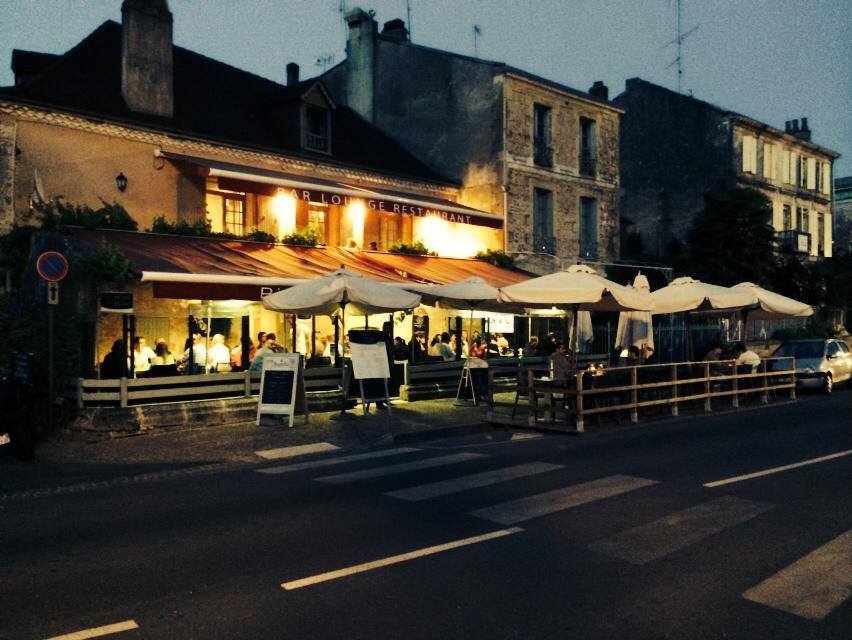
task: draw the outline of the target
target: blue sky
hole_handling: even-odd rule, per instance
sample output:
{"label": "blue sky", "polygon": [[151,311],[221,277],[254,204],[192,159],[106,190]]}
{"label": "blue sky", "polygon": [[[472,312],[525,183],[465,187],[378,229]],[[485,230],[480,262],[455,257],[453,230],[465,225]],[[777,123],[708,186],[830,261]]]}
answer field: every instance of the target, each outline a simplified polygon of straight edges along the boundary
{"label": "blue sky", "polygon": [[[852,175],[852,0],[683,0],[683,26],[700,26],[684,43],[684,87],[697,97],[783,128],[785,120],[807,116],[816,142],[844,154],[836,165],[836,175]],[[479,25],[478,56],[502,61],[583,90],[600,78],[610,87],[611,96],[623,90],[625,78],[637,76],[676,89],[675,68],[666,68],[676,55],[675,48],[665,44],[675,38],[676,0],[410,0],[413,39],[417,43],[467,54],[474,54],[473,25]],[[175,19],[175,43],[228,63],[283,82],[286,62],[300,63],[303,78],[321,71],[316,58],[332,55],[337,62],[344,57],[345,35],[339,12],[341,0],[169,0]],[[0,85],[12,84],[11,49],[18,48],[59,53],[69,49],[106,19],[120,20],[120,0],[0,0]],[[359,6],[375,10],[379,22],[406,16],[406,0],[365,0]],[[360,4],[346,0],[347,9]]]}

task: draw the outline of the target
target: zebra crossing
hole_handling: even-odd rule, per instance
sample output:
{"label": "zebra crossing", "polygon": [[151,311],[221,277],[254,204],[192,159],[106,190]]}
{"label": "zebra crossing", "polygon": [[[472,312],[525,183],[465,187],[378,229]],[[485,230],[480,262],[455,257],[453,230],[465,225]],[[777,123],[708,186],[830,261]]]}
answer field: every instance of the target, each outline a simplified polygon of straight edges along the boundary
{"label": "zebra crossing", "polygon": [[[340,455],[257,469],[260,474],[275,475],[314,470],[321,474],[309,479],[331,486],[342,486],[367,481],[404,482],[405,474],[416,471],[450,472],[453,477],[385,491],[383,497],[408,502],[434,500],[486,488],[486,505],[464,512],[469,516],[507,527],[488,534],[380,560],[281,585],[286,589],[306,586],[522,531],[517,525],[606,500],[616,500],[661,484],[658,480],[616,474],[570,484],[506,501],[494,501],[500,490],[532,477],[556,480],[566,466],[537,461],[470,472],[468,463],[488,461],[490,455],[470,452],[447,454],[410,447],[399,447],[358,454]],[[726,495],[706,500],[687,508],[619,532],[611,532],[585,546],[589,551],[638,566],[646,566],[757,518],[776,506]],[[821,620],[852,597],[852,534],[850,530],[814,550],[741,594],[745,600],[808,619]],[[368,466],[333,474],[324,474],[327,467]]]}

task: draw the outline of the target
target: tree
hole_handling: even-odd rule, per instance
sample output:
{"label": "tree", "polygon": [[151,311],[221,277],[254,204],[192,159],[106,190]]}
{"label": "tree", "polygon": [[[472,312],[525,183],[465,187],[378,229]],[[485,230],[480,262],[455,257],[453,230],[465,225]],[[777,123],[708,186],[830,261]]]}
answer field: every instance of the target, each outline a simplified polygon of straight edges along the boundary
{"label": "tree", "polygon": [[775,237],[772,225],[772,206],[770,200],[758,191],[748,188],[732,187],[705,194],[705,208],[695,219],[689,233],[689,256],[691,271],[703,280],[716,284],[730,286],[743,281],[751,281],[766,287],[773,282],[776,260],[774,245]]}

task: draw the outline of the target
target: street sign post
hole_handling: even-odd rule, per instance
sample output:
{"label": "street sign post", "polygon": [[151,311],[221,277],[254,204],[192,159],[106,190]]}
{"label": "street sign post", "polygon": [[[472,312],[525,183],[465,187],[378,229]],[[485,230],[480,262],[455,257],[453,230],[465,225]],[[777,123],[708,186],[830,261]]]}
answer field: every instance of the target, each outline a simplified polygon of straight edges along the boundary
{"label": "street sign post", "polygon": [[69,267],[68,262],[64,255],[56,251],[45,251],[37,258],[36,267],[39,276],[48,283],[47,300],[48,306],[48,424],[51,429],[54,423],[54,405],[55,401],[54,392],[54,308],[59,302],[59,290],[58,283],[67,276]]}

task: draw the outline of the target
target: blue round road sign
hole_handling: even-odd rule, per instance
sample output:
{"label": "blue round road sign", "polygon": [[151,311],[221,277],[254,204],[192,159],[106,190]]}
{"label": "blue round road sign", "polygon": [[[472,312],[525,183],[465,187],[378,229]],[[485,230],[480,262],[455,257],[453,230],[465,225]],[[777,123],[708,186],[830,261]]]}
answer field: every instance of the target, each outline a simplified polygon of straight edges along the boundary
{"label": "blue round road sign", "polygon": [[67,260],[61,253],[54,251],[48,251],[41,254],[38,259],[36,265],[38,274],[45,280],[51,282],[58,282],[65,278],[68,272],[68,264]]}

